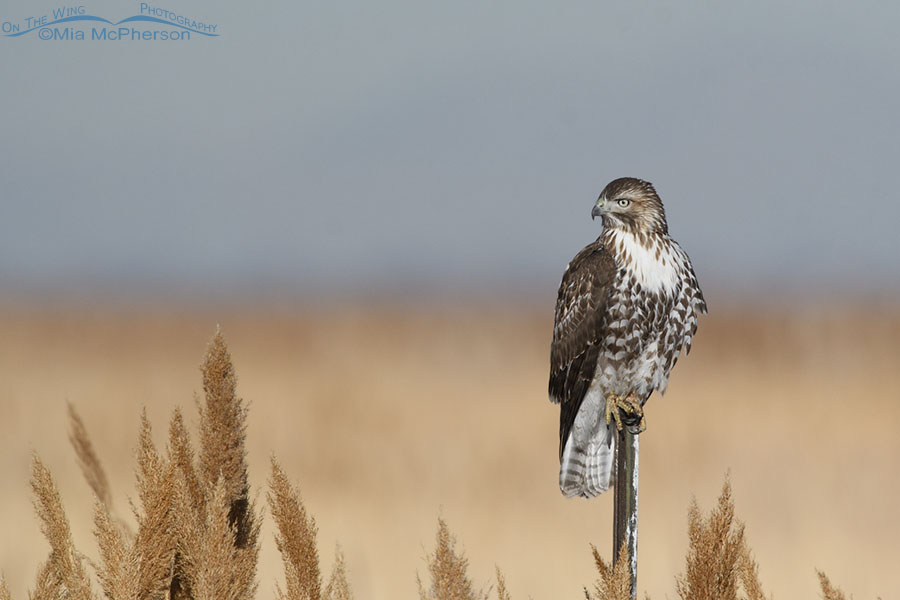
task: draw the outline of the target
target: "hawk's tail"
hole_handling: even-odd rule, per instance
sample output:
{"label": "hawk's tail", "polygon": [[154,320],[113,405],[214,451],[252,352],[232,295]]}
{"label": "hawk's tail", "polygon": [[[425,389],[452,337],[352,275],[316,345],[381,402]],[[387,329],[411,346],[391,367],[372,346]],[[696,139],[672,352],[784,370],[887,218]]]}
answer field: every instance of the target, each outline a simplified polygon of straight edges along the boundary
{"label": "hawk's tail", "polygon": [[614,428],[607,425],[599,427],[597,433],[585,447],[578,447],[573,435],[569,435],[561,460],[559,483],[562,493],[567,497],[594,497],[609,489],[614,456],[615,441]]}

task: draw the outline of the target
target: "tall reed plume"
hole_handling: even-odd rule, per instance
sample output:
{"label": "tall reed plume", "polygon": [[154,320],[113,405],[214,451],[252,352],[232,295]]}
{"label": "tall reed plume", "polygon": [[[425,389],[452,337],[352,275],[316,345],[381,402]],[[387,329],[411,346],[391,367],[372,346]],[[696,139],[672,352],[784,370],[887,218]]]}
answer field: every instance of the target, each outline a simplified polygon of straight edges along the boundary
{"label": "tall reed plume", "polygon": [[726,477],[716,508],[712,510],[706,519],[702,518],[696,501],[692,502],[688,514],[689,549],[686,559],[686,572],[676,579],[676,591],[683,600],[738,600],[738,594],[741,584],[747,600],[765,600],[758,579],[758,568],[752,558],[744,537],[744,525],[736,519],[729,481]]}
{"label": "tall reed plume", "polygon": [[[255,577],[258,554],[259,522],[250,498],[245,446],[247,408],[236,393],[236,376],[223,336],[218,331],[209,345],[201,367],[205,401],[200,407],[200,457],[196,459],[180,409],[173,412],[165,454],[154,446],[151,426],[145,412],[141,417],[137,454],[136,485],[137,499],[131,503],[138,528],[134,534],[114,515],[111,489],[83,422],[73,407],[69,406],[70,438],[83,473],[96,498],[93,530],[99,546],[100,561],[95,567],[103,595],[112,600],[233,600],[254,598],[256,587]],[[61,502],[48,469],[35,457],[32,481],[36,508],[52,550],[49,560],[40,570],[31,597],[37,600],[62,597],[86,600],[94,597],[80,554],[75,550]]]}
{"label": "tall reed plume", "polygon": [[329,581],[323,593],[317,541],[317,528],[314,520],[308,513],[303,503],[298,489],[292,485],[276,459],[272,457],[269,484],[268,501],[277,529],[275,537],[278,549],[281,554],[285,573],[285,589],[277,588],[278,597],[284,600],[352,600],[353,596],[349,585],[344,558],[340,550],[336,551],[335,561]]}
{"label": "tall reed plume", "polygon": [[595,566],[600,577],[594,586],[595,596],[585,589],[585,595],[588,600],[631,600],[631,574],[629,566],[629,556],[627,540],[624,540],[618,552],[617,560],[612,564],[608,564],[600,555],[596,547],[592,545],[592,550]]}
{"label": "tall reed plume", "polygon": [[33,459],[31,484],[33,492],[35,508],[40,521],[43,534],[50,544],[51,552],[46,565],[40,570],[38,584],[32,597],[36,600],[47,598],[63,597],[75,600],[92,600],[94,596],[89,578],[83,566],[82,557],[75,549],[68,520],[64,511],[61,498],[49,471],[36,455]]}
{"label": "tall reed plume", "polygon": [[482,600],[488,597],[487,593],[474,590],[472,582],[467,575],[468,561],[462,553],[457,553],[455,548],[456,542],[444,520],[439,518],[436,539],[436,548],[433,554],[426,556],[430,578],[430,584],[426,589],[417,573],[417,583],[421,600]]}
{"label": "tall reed plume", "polygon": [[817,571],[824,600],[846,600],[845,594],[838,588],[832,585],[828,577],[822,571]]}
{"label": "tall reed plume", "polygon": [[[476,591],[468,573],[468,559],[460,552],[456,551],[456,541],[445,521],[439,517],[436,538],[436,549],[425,557],[428,568],[430,582],[426,587],[417,572],[416,579],[420,600],[487,600],[490,596],[491,589]],[[496,591],[498,600],[511,600],[511,596],[507,588],[505,578],[499,568],[495,566],[495,574],[497,582]]]}
{"label": "tall reed plume", "polygon": [[111,511],[112,503],[112,495],[108,480],[99,458],[88,435],[85,425],[72,404],[70,402],[67,406],[70,427],[69,438],[77,457],[79,465],[86,480],[99,502],[104,506],[107,511]]}

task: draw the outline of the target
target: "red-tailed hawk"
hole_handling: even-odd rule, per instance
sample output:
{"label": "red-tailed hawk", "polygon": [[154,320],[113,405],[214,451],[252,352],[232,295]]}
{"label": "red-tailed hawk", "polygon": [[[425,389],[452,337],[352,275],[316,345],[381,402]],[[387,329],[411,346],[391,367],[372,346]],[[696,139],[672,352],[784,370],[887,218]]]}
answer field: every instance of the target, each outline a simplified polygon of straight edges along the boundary
{"label": "red-tailed hawk", "polygon": [[654,390],[664,393],[670,372],[683,348],[688,353],[700,314],[706,314],[706,304],[688,256],[669,235],[663,205],[652,184],[635,178],[620,178],[606,185],[590,215],[603,218],[603,235],[576,255],[564,272],[558,293],[552,344],[549,392],[551,401],[560,404],[560,489],[566,497],[593,497],[609,488],[617,430],[625,426],[637,434],[644,429],[643,406]]}

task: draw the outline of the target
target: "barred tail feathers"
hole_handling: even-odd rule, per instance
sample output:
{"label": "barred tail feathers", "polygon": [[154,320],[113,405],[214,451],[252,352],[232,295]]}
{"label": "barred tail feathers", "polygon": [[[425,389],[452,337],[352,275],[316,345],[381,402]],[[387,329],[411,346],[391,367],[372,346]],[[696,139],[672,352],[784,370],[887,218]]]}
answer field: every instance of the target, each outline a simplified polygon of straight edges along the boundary
{"label": "barred tail feathers", "polygon": [[559,482],[561,492],[567,497],[594,497],[609,489],[614,458],[615,438],[612,427],[603,423],[597,430],[594,436],[585,444],[579,444],[571,432],[569,436],[561,459]]}

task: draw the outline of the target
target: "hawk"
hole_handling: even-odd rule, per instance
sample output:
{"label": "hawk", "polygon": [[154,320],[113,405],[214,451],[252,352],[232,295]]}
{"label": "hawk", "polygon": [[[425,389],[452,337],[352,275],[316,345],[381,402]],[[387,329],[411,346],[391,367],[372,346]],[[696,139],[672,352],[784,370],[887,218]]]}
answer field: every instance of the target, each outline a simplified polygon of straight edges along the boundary
{"label": "hawk", "polygon": [[644,430],[643,406],[654,390],[664,393],[670,372],[682,350],[689,352],[699,316],[708,310],[688,255],[669,234],[663,205],[652,183],[634,178],[619,178],[606,185],[591,212],[592,219],[601,216],[604,230],[598,239],[581,250],[567,266],[558,291],[551,348],[549,388],[550,401],[560,404],[560,489],[566,497],[593,497],[609,489],[617,430],[627,427],[634,434]]}

